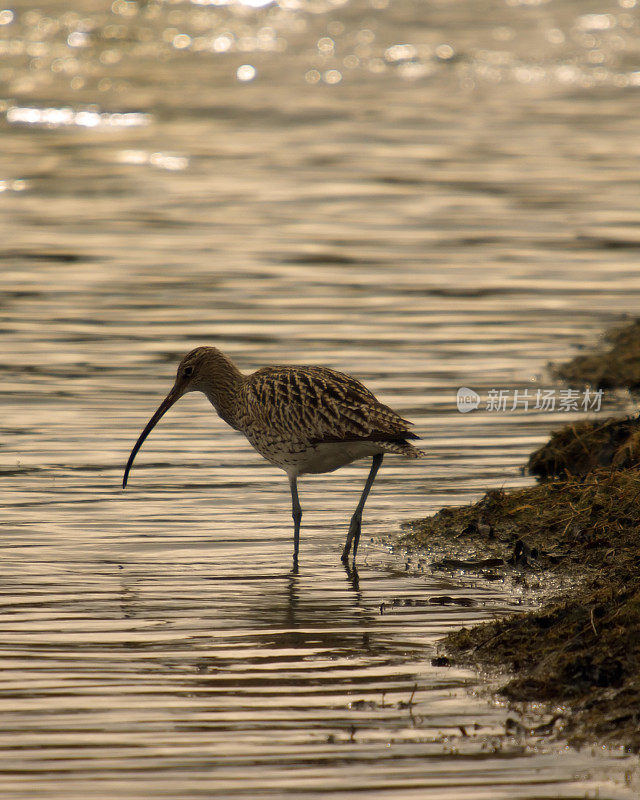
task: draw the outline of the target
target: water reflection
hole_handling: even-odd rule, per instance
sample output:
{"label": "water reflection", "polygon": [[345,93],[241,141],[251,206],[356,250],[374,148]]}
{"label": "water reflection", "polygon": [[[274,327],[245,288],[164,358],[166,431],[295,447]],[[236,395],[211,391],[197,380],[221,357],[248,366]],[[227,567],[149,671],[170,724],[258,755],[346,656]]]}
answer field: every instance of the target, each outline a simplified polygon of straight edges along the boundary
{"label": "water reflection", "polygon": [[[119,789],[134,797],[162,790],[195,796],[204,790],[247,797],[259,795],[264,776],[284,793],[328,781],[337,792],[347,779],[375,792],[408,783],[426,797],[454,796],[483,799],[498,781],[498,797],[540,797],[548,788],[565,785],[571,796],[590,785],[590,777],[562,777],[585,767],[582,755],[540,750],[540,739],[510,713],[466,694],[469,673],[429,666],[435,642],[444,629],[460,623],[457,609],[420,605],[432,591],[475,596],[497,609],[501,590],[404,575],[395,578],[391,570],[363,568],[358,575],[313,553],[299,575],[280,573],[258,554],[265,544],[255,541],[251,569],[238,570],[222,552],[194,571],[191,553],[136,561],[134,553],[95,572],[89,564],[33,563],[26,579],[21,560],[5,559],[0,709],[11,718],[12,739],[2,741],[4,754],[20,759],[35,741],[42,743],[42,715],[52,736],[30,758],[40,771],[70,769],[84,792],[83,763],[108,791]],[[27,655],[38,679],[25,694],[22,661]],[[618,766],[617,756],[598,760],[599,775]],[[415,602],[393,603],[398,592]],[[19,795],[21,789],[9,779],[5,783]],[[73,743],[82,734],[82,751]]]}
{"label": "water reflection", "polygon": [[10,106],[6,112],[6,119],[9,124],[17,125],[42,126],[49,128],[54,128],[66,126],[75,126],[87,128],[94,128],[103,126],[120,127],[134,127],[148,125],[151,120],[150,115],[141,113],[117,113],[101,112],[93,109],[77,110],[70,108],[45,108]]}
{"label": "water reflection", "polygon": [[[252,578],[260,581],[259,600],[255,605],[246,606],[243,602],[241,612],[243,623],[237,626],[251,631],[248,638],[243,638],[243,653],[242,664],[245,672],[258,665],[263,670],[268,664],[273,684],[287,686],[290,676],[284,678],[276,672],[278,666],[299,668],[302,661],[315,659],[361,661],[392,654],[393,648],[383,639],[376,643],[375,611],[363,604],[361,592],[354,586],[355,574],[349,569],[347,576],[348,591],[310,591],[309,581],[300,575],[291,574],[285,580],[274,575],[264,583],[266,575]],[[199,666],[200,671],[226,669],[237,664],[237,654],[222,658],[200,659]],[[329,672],[326,680],[329,684],[334,680]]]}

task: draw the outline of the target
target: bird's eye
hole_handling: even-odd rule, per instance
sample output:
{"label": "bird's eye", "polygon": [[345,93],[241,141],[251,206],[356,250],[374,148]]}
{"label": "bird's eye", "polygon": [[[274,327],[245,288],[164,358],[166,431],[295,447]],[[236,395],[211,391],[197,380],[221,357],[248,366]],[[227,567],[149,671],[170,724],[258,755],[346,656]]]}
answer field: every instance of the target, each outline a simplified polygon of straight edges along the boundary
{"label": "bird's eye", "polygon": [[189,377],[193,374],[194,369],[193,366],[186,366],[183,372],[184,376]]}

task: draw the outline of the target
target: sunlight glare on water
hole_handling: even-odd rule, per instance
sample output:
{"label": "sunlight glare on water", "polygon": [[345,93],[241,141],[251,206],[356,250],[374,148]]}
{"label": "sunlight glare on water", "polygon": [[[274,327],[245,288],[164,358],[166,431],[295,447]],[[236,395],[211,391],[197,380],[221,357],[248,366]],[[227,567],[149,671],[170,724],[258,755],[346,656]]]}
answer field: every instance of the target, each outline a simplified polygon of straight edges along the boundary
{"label": "sunlight glare on water", "polygon": [[[535,597],[509,583],[429,571],[432,552],[412,560],[389,546],[402,521],[476,499],[488,488],[525,484],[520,468],[550,430],[581,415],[562,412],[457,413],[457,388],[548,387],[547,361],[567,358],[640,301],[637,179],[638,12],[635,2],[411,2],[405,0],[149,3],[46,2],[0,9],[1,148],[0,157],[4,505],[0,594],[0,784],[3,798],[343,797],[443,800],[637,797],[637,761],[620,751],[571,748],[519,730],[541,722],[487,699],[486,683],[467,669],[431,666],[439,638],[453,629],[532,605]],[[348,522],[367,473],[365,462],[300,482],[303,517],[300,575],[290,574],[292,537],[287,477],[258,458],[243,439],[220,421],[202,396],[188,395],[160,422],[138,456],[125,494],[120,489],[124,464],[138,434],[172,384],[178,359],[198,343],[219,346],[247,372],[269,363],[320,363],[353,374],[415,424],[430,457],[422,462],[387,457],[366,508],[358,577],[338,562]],[[606,398],[605,410],[625,408],[626,398]]]}

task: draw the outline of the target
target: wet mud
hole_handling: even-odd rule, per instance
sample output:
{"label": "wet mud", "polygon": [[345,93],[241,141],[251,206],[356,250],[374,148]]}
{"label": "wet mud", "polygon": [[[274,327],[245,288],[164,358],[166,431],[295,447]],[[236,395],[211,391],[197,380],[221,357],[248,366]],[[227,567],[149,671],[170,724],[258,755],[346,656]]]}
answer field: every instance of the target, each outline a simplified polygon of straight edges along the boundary
{"label": "wet mud", "polygon": [[[572,423],[553,433],[548,443],[531,455],[528,468],[540,480],[537,485],[510,491],[490,491],[473,505],[445,508],[432,517],[407,523],[404,530],[404,545],[448,554],[431,562],[431,570],[471,571],[490,580],[507,579],[540,593],[542,602],[539,609],[453,632],[443,641],[444,658],[510,672],[498,693],[513,702],[545,702],[557,710],[550,733],[559,734],[577,744],[592,741],[623,745],[635,752],[640,752],[640,495],[640,422],[636,416]],[[616,347],[625,339],[637,347],[640,327],[636,321],[616,337]],[[618,385],[633,388],[636,373],[630,373],[627,383]]]}

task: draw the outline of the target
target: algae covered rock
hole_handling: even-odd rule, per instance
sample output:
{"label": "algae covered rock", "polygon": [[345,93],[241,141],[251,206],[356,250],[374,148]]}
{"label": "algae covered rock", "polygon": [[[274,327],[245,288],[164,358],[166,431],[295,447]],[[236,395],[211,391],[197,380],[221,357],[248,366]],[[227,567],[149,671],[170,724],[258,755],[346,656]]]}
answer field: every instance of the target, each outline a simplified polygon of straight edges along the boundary
{"label": "algae covered rock", "polygon": [[640,467],[640,416],[631,416],[626,418],[614,417],[598,420],[586,420],[570,424],[552,433],[550,440],[531,455],[527,465],[528,472],[542,479],[571,475],[583,477],[595,469],[606,467],[617,469]]}
{"label": "algae covered rock", "polygon": [[640,319],[636,319],[632,323],[612,329],[605,334],[602,347],[595,352],[579,355],[567,363],[552,366],[552,371],[555,376],[572,386],[579,387],[589,384],[600,390],[626,388],[633,392],[640,392]]}

